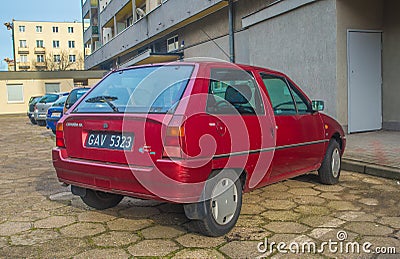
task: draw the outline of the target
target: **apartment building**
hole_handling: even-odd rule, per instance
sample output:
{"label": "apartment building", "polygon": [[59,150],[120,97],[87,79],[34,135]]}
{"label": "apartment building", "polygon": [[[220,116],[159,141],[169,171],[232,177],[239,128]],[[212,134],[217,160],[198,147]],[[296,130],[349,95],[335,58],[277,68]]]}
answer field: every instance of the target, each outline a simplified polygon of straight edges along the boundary
{"label": "apartment building", "polygon": [[90,69],[110,69],[115,67],[177,60],[181,58],[208,57],[271,68],[285,72],[306,91],[311,98],[325,100],[326,112],[339,120],[351,133],[356,132],[383,129],[400,130],[400,96],[399,85],[400,75],[397,71],[400,64],[400,55],[398,44],[400,37],[400,16],[396,13],[400,8],[400,2],[396,0],[184,0],[82,0],[82,20],[91,24],[84,33],[84,45],[93,52],[85,58],[85,68]]}
{"label": "apartment building", "polygon": [[79,22],[51,22],[29,21],[21,21],[13,20],[14,47],[16,62],[16,71],[40,71],[47,70],[51,71],[58,70],[82,70],[84,66],[83,25]]}

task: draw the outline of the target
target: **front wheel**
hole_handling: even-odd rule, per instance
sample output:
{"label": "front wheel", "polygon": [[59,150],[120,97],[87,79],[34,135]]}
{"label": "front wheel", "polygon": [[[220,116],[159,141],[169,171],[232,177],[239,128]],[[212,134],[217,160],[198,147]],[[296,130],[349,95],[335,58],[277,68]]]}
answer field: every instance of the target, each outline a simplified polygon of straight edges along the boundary
{"label": "front wheel", "polygon": [[341,152],[339,143],[337,141],[332,139],[330,142],[328,147],[322,164],[318,171],[319,176],[321,183],[329,185],[337,184],[339,182],[339,178],[341,169]]}
{"label": "front wheel", "polygon": [[198,231],[203,234],[209,236],[221,236],[229,232],[235,225],[240,214],[242,203],[242,184],[236,172],[232,170],[224,170],[212,173],[207,181],[203,195],[206,215],[204,219],[196,221]]}
{"label": "front wheel", "polygon": [[84,203],[91,207],[99,210],[103,210],[117,206],[123,198],[123,196],[122,195],[107,193],[104,192],[87,189],[85,195],[80,197]]}
{"label": "front wheel", "polygon": [[38,125],[44,127],[42,126],[46,126],[46,121],[41,120],[37,120],[37,123]]}
{"label": "front wheel", "polygon": [[31,123],[34,125],[38,124],[37,123],[36,120],[32,117],[29,118]]}

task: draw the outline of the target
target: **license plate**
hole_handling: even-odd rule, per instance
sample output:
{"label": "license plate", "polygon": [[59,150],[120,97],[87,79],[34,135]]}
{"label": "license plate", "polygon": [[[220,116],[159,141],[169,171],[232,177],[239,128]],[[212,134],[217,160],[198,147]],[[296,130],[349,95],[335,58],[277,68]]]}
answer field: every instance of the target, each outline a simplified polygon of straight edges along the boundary
{"label": "license plate", "polygon": [[52,112],[51,117],[60,117],[61,115],[61,113],[59,112],[55,112],[57,113],[53,113]]}
{"label": "license plate", "polygon": [[132,150],[134,139],[134,133],[128,133],[104,132],[90,132],[87,137],[85,144],[86,147],[91,148],[96,148],[116,150]]}

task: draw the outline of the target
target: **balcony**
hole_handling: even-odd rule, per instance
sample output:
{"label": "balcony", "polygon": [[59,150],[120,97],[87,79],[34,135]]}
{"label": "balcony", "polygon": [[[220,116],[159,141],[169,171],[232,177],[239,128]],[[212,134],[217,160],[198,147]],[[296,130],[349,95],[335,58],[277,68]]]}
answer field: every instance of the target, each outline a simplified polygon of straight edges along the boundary
{"label": "balcony", "polygon": [[97,26],[91,26],[87,28],[84,32],[84,37],[83,35],[84,41],[84,42],[88,42],[92,37],[99,37],[99,27]]}
{"label": "balcony", "polygon": [[19,47],[18,50],[18,54],[29,54],[29,48],[27,47]]}
{"label": "balcony", "polygon": [[43,47],[35,47],[34,53],[37,54],[45,54],[45,48]]}
{"label": "balcony", "polygon": [[[183,27],[188,24],[220,9],[227,6],[227,1],[221,0],[189,0],[185,1],[177,0],[169,0],[152,11],[144,18],[139,20],[134,24],[127,28],[117,35],[106,44],[85,59],[85,68],[88,69],[92,68],[123,53],[133,50],[137,46],[146,44],[157,38],[164,36],[173,31]],[[178,12],[175,10],[181,10]]]}
{"label": "balcony", "polygon": [[[131,1],[133,0],[112,0],[106,7],[105,9],[100,12],[100,28],[103,28],[105,24],[109,22],[114,16],[117,13],[126,5],[133,2]],[[130,6],[130,12],[133,12],[132,7],[132,3]]]}
{"label": "balcony", "polygon": [[36,62],[35,65],[37,68],[45,68],[46,67],[46,63],[44,62]]}
{"label": "balcony", "polygon": [[82,11],[83,17],[87,17],[86,16],[89,12],[91,7],[92,8],[97,8],[98,6],[97,0],[86,0],[82,8]]}
{"label": "balcony", "polygon": [[25,70],[30,68],[30,62],[21,62],[17,64],[19,65],[18,66],[20,70]]}

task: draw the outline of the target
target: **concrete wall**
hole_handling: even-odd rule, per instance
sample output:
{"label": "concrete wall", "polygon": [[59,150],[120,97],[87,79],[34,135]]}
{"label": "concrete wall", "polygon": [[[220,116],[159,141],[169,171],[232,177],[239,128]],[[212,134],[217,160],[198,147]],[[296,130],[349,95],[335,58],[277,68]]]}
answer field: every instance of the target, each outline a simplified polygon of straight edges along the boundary
{"label": "concrete wall", "polygon": [[400,8],[400,1],[396,0],[385,0],[384,13],[384,22],[383,45],[383,129],[389,129],[400,130],[400,75],[399,71],[400,67],[400,52],[399,48],[400,38],[400,18],[399,14]]}
{"label": "concrete wall", "polygon": [[336,85],[336,9],[335,0],[322,0],[307,5],[254,25],[248,28],[249,48],[249,54],[250,63],[262,67],[267,67],[284,72],[290,76],[307,94],[312,99],[321,99],[326,101],[326,112],[334,117],[337,117],[337,107],[336,100],[337,96]]}
{"label": "concrete wall", "polygon": [[347,49],[347,29],[374,30],[383,30],[383,0],[337,0],[337,87],[338,97],[337,99],[338,115],[339,120],[342,124],[347,125],[348,119],[348,82]]}

